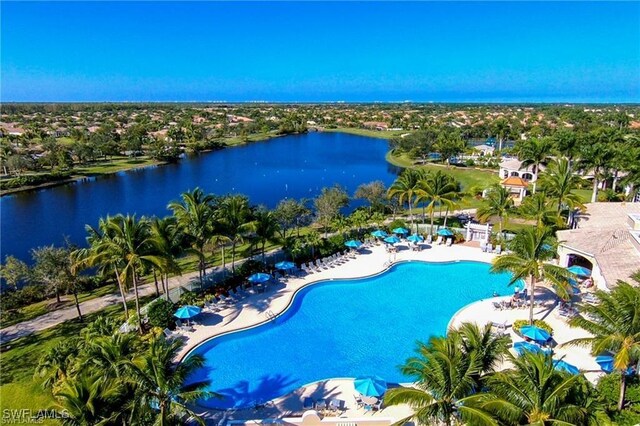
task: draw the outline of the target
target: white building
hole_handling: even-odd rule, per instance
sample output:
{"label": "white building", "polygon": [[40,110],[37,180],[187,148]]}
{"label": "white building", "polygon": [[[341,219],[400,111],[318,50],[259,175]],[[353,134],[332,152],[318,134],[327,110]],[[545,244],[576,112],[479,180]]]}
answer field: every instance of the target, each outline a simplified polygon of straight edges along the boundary
{"label": "white building", "polygon": [[[538,177],[538,171],[534,172],[534,166],[528,166],[523,168],[521,161],[516,158],[512,157],[504,157],[500,164],[500,176],[503,180],[509,177],[519,177],[528,182],[535,182]],[[540,166],[540,170],[544,170],[544,166]]]}

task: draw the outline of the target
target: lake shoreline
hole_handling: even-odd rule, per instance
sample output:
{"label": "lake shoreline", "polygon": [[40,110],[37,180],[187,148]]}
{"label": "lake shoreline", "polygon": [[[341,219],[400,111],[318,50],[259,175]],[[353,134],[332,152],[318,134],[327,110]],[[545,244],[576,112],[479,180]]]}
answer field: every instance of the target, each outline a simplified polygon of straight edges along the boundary
{"label": "lake shoreline", "polygon": [[[46,182],[36,185],[23,186],[16,188],[0,190],[0,198],[11,195],[56,187],[91,179],[95,179],[104,176],[108,176],[122,172],[126,172],[136,170],[140,170],[151,167],[165,166],[174,163],[163,161],[152,161],[151,163],[136,167],[125,167],[100,173],[90,174],[82,174],[74,175],[64,180]],[[251,144],[251,143],[262,142],[286,136],[296,135],[302,133],[288,133],[286,134],[262,134],[256,139],[249,138],[247,141],[234,141],[238,138],[230,138],[230,140],[225,142],[225,146],[220,149],[209,149],[201,151],[195,155],[205,154],[226,149]],[[337,133],[342,133],[360,136],[368,136],[357,131],[361,129],[351,129],[354,131],[348,131],[352,128],[340,128],[338,129],[326,129],[318,132]],[[387,139],[380,136],[369,136],[376,137],[380,139]]]}

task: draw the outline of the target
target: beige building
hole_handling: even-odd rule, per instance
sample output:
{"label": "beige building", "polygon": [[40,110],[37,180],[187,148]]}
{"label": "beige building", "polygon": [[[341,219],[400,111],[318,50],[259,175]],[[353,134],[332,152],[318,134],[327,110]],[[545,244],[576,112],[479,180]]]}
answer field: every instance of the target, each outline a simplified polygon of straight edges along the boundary
{"label": "beige building", "polygon": [[599,289],[611,289],[620,280],[633,283],[629,276],[640,270],[640,203],[588,203],[586,212],[579,215],[576,229],[560,231],[557,234],[560,242],[558,250],[560,266],[569,266],[576,264],[592,269],[592,278]]}

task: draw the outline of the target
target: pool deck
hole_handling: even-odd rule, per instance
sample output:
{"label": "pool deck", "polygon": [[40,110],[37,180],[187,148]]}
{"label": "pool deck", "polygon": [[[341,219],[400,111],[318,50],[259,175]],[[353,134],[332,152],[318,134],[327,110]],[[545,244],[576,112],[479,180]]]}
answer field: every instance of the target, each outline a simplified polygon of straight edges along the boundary
{"label": "pool deck", "polygon": [[[389,268],[394,263],[413,260],[433,262],[474,261],[490,263],[496,255],[483,252],[473,243],[448,246],[440,245],[424,246],[423,251],[413,251],[400,243],[398,253],[387,253],[382,244],[363,249],[355,257],[333,267],[307,275],[290,277],[284,282],[272,283],[265,292],[249,296],[240,302],[214,313],[204,313],[194,331],[178,335],[185,343],[178,356],[180,360],[199,344],[213,337],[258,325],[268,321],[273,315],[277,316],[286,310],[298,290],[323,280],[357,278],[377,274]],[[306,385],[290,393],[275,399],[259,409],[223,410],[196,409],[210,424],[217,424],[224,420],[240,420],[274,418],[303,415],[302,403],[305,396],[327,399],[336,398],[346,401],[347,410],[340,417],[359,418],[370,416],[391,418],[394,422],[412,413],[407,405],[387,407],[377,412],[369,412],[355,405],[353,381],[349,379],[328,379]],[[528,310],[520,309],[497,311],[491,303],[502,298],[492,298],[470,304],[456,313],[450,323],[451,327],[466,321],[481,323],[491,322],[512,324],[515,319],[528,319]],[[583,330],[570,328],[557,314],[555,298],[549,289],[539,288],[536,296],[545,303],[535,310],[535,316],[548,322],[554,328],[554,338],[559,344],[586,334]],[[586,348],[574,347],[570,348],[556,347],[555,351],[567,361],[588,372],[587,377],[592,380],[598,376],[598,366]],[[513,341],[520,340],[509,327],[508,331],[512,334]]]}

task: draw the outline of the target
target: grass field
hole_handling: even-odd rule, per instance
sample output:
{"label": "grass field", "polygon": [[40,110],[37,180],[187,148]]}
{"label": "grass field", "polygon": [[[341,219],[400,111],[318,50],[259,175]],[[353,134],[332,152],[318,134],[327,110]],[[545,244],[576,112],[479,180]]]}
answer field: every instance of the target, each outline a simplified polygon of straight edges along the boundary
{"label": "grass field", "polygon": [[351,134],[355,135],[364,136],[382,139],[389,139],[392,137],[397,136],[408,133],[410,132],[405,131],[379,131],[366,129],[356,128],[339,127],[335,129],[324,129],[323,132],[334,132]]}

